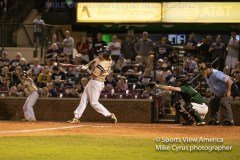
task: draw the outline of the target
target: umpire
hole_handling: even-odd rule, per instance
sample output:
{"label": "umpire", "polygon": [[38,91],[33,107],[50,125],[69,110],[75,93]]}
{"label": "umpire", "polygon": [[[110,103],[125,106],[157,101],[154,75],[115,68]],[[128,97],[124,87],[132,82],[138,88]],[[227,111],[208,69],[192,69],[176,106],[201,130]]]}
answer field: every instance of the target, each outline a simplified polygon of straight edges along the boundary
{"label": "umpire", "polygon": [[233,126],[234,124],[232,111],[230,101],[229,101],[231,94],[231,88],[232,82],[229,76],[224,74],[224,73],[215,69],[211,66],[212,65],[208,63],[206,64],[201,64],[200,68],[202,72],[202,76],[205,78],[207,83],[211,90],[214,94],[213,99],[212,97],[209,104],[211,115],[211,119],[208,123],[208,125],[219,125],[219,107],[221,107],[221,111],[223,115],[223,120],[221,124],[224,126]]}

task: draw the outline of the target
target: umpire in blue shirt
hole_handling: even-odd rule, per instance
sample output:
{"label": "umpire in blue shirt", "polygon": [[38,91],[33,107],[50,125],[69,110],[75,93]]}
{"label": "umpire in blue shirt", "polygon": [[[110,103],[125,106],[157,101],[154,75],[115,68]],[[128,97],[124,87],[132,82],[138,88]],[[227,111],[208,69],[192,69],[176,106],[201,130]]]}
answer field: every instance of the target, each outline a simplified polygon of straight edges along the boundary
{"label": "umpire in blue shirt", "polygon": [[211,121],[208,122],[209,125],[218,125],[219,123],[219,107],[221,107],[222,115],[223,113],[223,118],[222,125],[225,126],[230,126],[234,125],[233,118],[232,110],[230,102],[231,90],[232,81],[231,80],[229,76],[224,74],[224,73],[215,69],[214,70],[210,63],[206,64],[201,64],[200,68],[202,71],[202,76],[206,78],[206,81],[211,90],[214,94],[214,96],[210,101],[209,105],[211,114]]}

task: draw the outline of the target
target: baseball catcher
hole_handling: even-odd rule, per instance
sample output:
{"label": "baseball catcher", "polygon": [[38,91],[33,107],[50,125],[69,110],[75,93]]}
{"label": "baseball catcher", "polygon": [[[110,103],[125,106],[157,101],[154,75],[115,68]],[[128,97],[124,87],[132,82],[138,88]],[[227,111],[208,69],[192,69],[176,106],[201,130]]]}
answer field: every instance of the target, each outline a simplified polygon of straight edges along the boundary
{"label": "baseball catcher", "polygon": [[177,77],[177,83],[175,87],[174,86],[158,85],[155,83],[150,83],[146,85],[145,90],[149,92],[152,92],[157,89],[165,90],[169,91],[173,91],[175,94],[178,93],[180,94],[181,98],[184,102],[185,103],[181,103],[179,100],[175,101],[174,105],[177,112],[182,116],[185,121],[181,124],[184,125],[193,125],[195,121],[197,126],[198,125],[205,125],[205,123],[203,120],[208,111],[208,107],[204,102],[203,97],[195,90],[189,85],[187,77],[184,75]]}
{"label": "baseball catcher", "polygon": [[105,77],[110,73],[112,64],[111,53],[111,52],[108,47],[103,47],[98,51],[99,57],[100,58],[97,58],[92,61],[88,64],[83,66],[78,66],[77,69],[84,70],[91,76],[91,79],[88,83],[83,92],[80,103],[76,110],[74,112],[74,118],[71,120],[67,122],[72,123],[77,123],[81,122],[79,120],[83,113],[89,101],[91,105],[97,112],[98,112],[109,118],[113,123],[117,123],[117,119],[115,115],[114,114],[109,112],[103,105],[99,103],[99,99],[101,91],[103,90],[104,86]]}

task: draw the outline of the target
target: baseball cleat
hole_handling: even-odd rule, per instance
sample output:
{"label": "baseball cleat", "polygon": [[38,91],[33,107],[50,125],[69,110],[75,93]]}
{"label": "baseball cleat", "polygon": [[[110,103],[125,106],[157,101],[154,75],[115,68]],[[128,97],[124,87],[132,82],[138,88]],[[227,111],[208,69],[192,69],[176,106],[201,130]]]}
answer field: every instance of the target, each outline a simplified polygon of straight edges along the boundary
{"label": "baseball cleat", "polygon": [[220,124],[219,121],[216,121],[212,120],[208,122],[207,125],[219,125]]}
{"label": "baseball cleat", "polygon": [[111,123],[115,123],[113,124],[117,123],[117,119],[116,116],[112,113],[111,114],[109,117],[109,119],[113,122]]}
{"label": "baseball cleat", "polygon": [[25,122],[36,122],[36,120],[35,119],[31,119],[27,120],[28,119],[23,119],[20,121]]}
{"label": "baseball cleat", "polygon": [[197,125],[195,126],[203,126],[207,123],[203,122],[199,122],[195,124]]}
{"label": "baseball cleat", "polygon": [[73,124],[80,123],[80,120],[76,118],[73,118],[73,119],[66,122]]}
{"label": "baseball cleat", "polygon": [[234,122],[232,121],[224,121],[220,124],[222,124],[222,126],[233,126],[234,124]]}
{"label": "baseball cleat", "polygon": [[194,125],[194,121],[192,120],[188,120],[186,121],[185,121],[181,124],[184,126]]}

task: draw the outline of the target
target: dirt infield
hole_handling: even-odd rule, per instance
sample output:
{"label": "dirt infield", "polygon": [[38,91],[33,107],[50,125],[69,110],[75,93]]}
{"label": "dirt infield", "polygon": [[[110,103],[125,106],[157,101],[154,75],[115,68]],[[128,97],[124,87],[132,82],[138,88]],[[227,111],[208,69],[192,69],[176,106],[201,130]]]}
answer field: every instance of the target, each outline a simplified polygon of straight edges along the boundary
{"label": "dirt infield", "polygon": [[134,124],[120,123],[116,124],[102,123],[86,123],[72,124],[56,122],[27,122],[5,121],[0,121],[0,137],[11,136],[38,136],[61,135],[101,135],[124,136],[147,137],[154,137],[152,138],[161,137],[213,137],[222,138],[230,140],[240,140],[240,127],[238,126],[231,127],[213,126],[182,126],[175,124]]}

